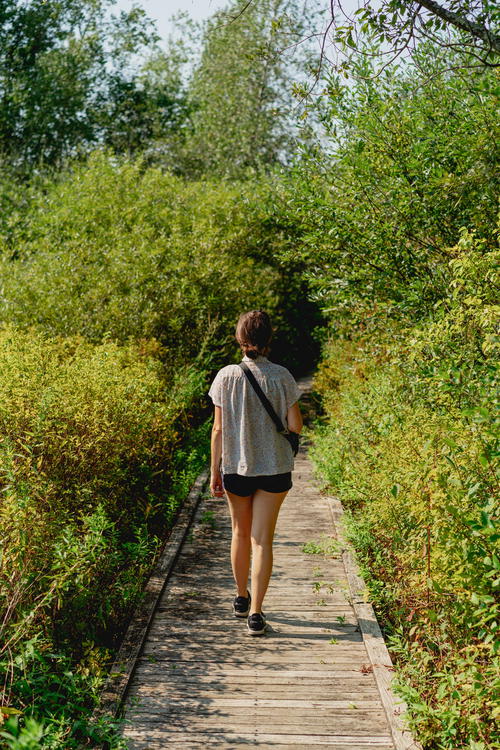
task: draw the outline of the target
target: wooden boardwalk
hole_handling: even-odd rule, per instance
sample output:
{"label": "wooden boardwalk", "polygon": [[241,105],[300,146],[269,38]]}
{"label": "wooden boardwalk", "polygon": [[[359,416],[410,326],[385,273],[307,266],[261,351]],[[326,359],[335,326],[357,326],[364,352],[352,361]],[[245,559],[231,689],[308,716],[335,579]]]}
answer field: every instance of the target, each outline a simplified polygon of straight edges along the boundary
{"label": "wooden boardwalk", "polygon": [[230,523],[226,502],[203,499],[168,583],[162,594],[128,687],[124,710],[126,722],[122,732],[132,750],[259,747],[296,750],[318,746],[340,750],[407,750],[418,747],[401,727],[398,708],[389,689],[391,663],[372,610],[360,594],[360,582],[345,545],[331,545],[342,509],[337,500],[319,494],[305,450],[296,459],[294,486],[283,504],[276,531],[274,571],[264,608],[270,627],[264,638],[248,636],[245,621],[232,617],[231,606],[234,590],[229,557]]}

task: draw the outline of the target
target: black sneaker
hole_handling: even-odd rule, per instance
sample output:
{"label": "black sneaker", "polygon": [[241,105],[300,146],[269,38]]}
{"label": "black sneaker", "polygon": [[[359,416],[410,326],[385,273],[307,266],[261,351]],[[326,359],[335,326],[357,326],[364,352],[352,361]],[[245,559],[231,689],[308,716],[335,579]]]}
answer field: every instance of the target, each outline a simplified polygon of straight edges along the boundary
{"label": "black sneaker", "polygon": [[247,619],[247,626],[249,634],[253,636],[263,635],[265,631],[267,626],[265,617],[263,613],[254,613],[249,615]]}
{"label": "black sneaker", "polygon": [[233,605],[233,612],[235,617],[243,618],[247,616],[250,610],[251,596],[247,590],[248,597],[238,596],[234,598]]}

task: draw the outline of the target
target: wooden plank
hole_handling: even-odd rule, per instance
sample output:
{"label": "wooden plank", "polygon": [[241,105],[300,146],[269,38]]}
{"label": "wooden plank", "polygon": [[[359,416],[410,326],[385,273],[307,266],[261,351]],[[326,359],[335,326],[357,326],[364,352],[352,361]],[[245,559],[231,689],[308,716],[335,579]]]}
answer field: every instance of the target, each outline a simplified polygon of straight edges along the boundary
{"label": "wooden plank", "polygon": [[[285,742],[290,745],[300,745],[307,742],[307,746],[316,745],[348,746],[351,750],[353,746],[358,750],[360,741],[368,748],[379,747],[391,747],[391,737],[387,735],[373,736],[366,736],[334,734],[323,735],[313,734],[281,734],[253,732],[253,733],[240,732],[236,730],[232,732],[206,731],[199,733],[182,730],[173,730],[148,727],[148,741],[157,739],[170,743],[173,742],[177,743],[192,742],[195,736],[199,742],[204,742],[206,747],[213,742],[219,748],[219,742],[231,739],[235,744],[229,745],[234,748],[239,743],[253,743],[258,742],[262,747]],[[128,728],[125,734],[126,737],[140,737],[141,733]]]}
{"label": "wooden plank", "polygon": [[[163,740],[152,740],[142,737],[139,738],[129,739],[129,746],[130,750],[165,750],[165,744]],[[199,750],[206,747],[205,738],[202,734],[201,736],[190,738],[189,742],[185,740],[178,744],[170,738],[168,741],[168,746],[169,750]],[[277,750],[310,750],[310,746],[302,744],[288,744],[285,739],[284,745],[282,742],[268,743],[267,747]],[[253,742],[240,744],[222,742],[219,738],[216,745],[216,750],[235,750],[238,748],[248,748],[249,744],[256,746]],[[337,743],[323,745],[321,750],[353,750],[353,744],[346,745],[345,743]],[[359,741],[355,746],[355,750],[373,750],[373,745],[360,744]],[[389,744],[381,745],[377,745],[377,750],[393,750],[392,738]]]}
{"label": "wooden plank", "polygon": [[[309,654],[305,656],[291,653],[287,655],[287,663],[290,668],[301,669],[316,669],[321,671],[344,670],[350,669],[354,671],[361,672],[367,667],[368,658],[353,661],[352,656],[325,658]],[[215,659],[203,653],[175,654],[173,652],[156,656],[152,654],[142,658],[162,669],[181,667],[193,662],[194,658],[200,664],[209,666],[221,663],[221,659]],[[224,658],[223,663],[229,667],[264,667],[269,670],[278,669],[283,665],[276,654],[260,654],[256,651],[250,659],[248,655],[237,657],[233,655],[229,658]]]}
{"label": "wooden plank", "polygon": [[[404,716],[407,710],[406,704],[401,699],[397,699],[391,689],[394,667],[372,606],[366,599],[366,592],[364,583],[361,578],[352,550],[345,544],[343,558],[350,587],[352,604],[358,620],[387,717],[396,750],[422,750],[421,745],[414,738],[411,733],[405,725]],[[343,532],[341,520],[343,511],[342,506],[338,498],[329,498],[329,506],[332,519],[338,539],[343,540]]]}
{"label": "wooden plank", "polygon": [[[358,696],[360,700],[377,698],[376,684],[370,683],[363,685],[359,680],[350,682],[343,681],[330,685],[327,681],[319,682],[310,681],[306,683],[278,682],[266,683],[256,686],[249,682],[238,684],[235,678],[229,681],[213,680],[199,681],[180,678],[173,682],[170,675],[163,675],[161,680],[157,678],[149,680],[150,675],[141,672],[142,682],[134,677],[130,685],[130,694],[157,695],[160,691],[162,697],[172,696],[174,699],[188,697],[205,697],[223,695],[252,698],[266,698],[295,699],[299,700],[310,699],[312,695],[324,699],[337,699],[349,693],[349,705],[352,701],[352,695]],[[149,679],[144,682],[145,676]]]}
{"label": "wooden plank", "polygon": [[[253,638],[252,642],[258,649],[292,648],[296,650],[303,648],[320,648],[329,645],[328,652],[334,646],[338,646],[338,650],[360,645],[364,648],[362,635],[354,630],[347,633],[343,632],[337,632],[334,637],[332,632],[300,633],[291,631],[285,633],[269,628],[264,639],[260,639],[257,643]],[[201,644],[205,647],[214,646],[226,649],[234,646],[238,649],[238,642],[243,641],[247,644],[249,634],[245,626],[236,628],[229,628],[216,633],[193,629],[189,631],[181,630],[175,632],[170,628],[162,626],[161,622],[155,622],[155,626],[148,635],[148,643],[166,645],[170,648],[187,644],[192,644],[196,639],[196,644]],[[223,632],[232,634],[232,643],[221,643],[221,636]]]}
{"label": "wooden plank", "polygon": [[[377,651],[377,633],[359,618],[370,619],[370,613],[359,608],[366,604],[355,569],[347,564],[347,547],[340,536],[340,548],[333,556],[309,555],[302,551],[305,542],[332,535],[331,501],[320,494],[308,461],[303,452],[297,457],[294,483],[280,514],[276,533],[273,576],[264,607],[271,627],[263,638],[251,638],[246,631],[245,621],[233,618],[231,605],[236,588],[230,571],[229,546],[231,531],[226,502],[199,504],[198,520],[203,509],[215,512],[216,528],[195,522],[189,542],[185,538],[156,607],[156,614],[140,652],[135,655],[135,671],[129,678],[124,718],[133,722],[121,731],[133,750],[155,750],[159,748],[233,748],[255,747],[300,750],[316,745],[337,750],[397,750],[372,659]],[[341,510],[337,504],[332,510],[338,523]]]}
{"label": "wooden plank", "polygon": [[[276,616],[273,616],[273,622],[269,623],[268,632],[282,635],[295,634],[302,636],[321,634],[327,633],[331,636],[343,635],[360,632],[359,625],[354,619],[347,621],[347,617],[341,624],[333,619],[326,619],[322,622],[309,619],[290,621],[280,619],[278,622]],[[176,635],[183,633],[195,635],[201,630],[213,631],[213,620],[201,618],[196,619],[196,624],[191,620],[172,617],[171,613],[157,612],[155,616],[154,627],[155,632],[165,631],[167,638],[169,634]],[[245,627],[245,621],[232,618],[218,624],[217,633],[233,633],[237,630]]]}
{"label": "wooden plank", "polygon": [[[194,646],[190,651],[157,653],[151,654],[151,658],[157,663],[172,663],[177,664],[195,659],[200,663],[210,663],[223,661],[228,664],[255,666],[264,665],[269,669],[279,667],[281,663],[277,657],[285,654],[267,653],[261,653],[257,651],[251,654],[243,654],[239,657],[234,655],[226,655],[221,651],[216,658],[212,655],[202,652],[198,652]],[[341,654],[329,655],[311,654],[306,652],[298,654],[288,650],[286,657],[287,663],[291,666],[316,667],[320,669],[320,665],[330,668],[343,668],[351,666],[360,670],[367,661],[366,657],[354,660],[351,654],[339,655]]]}
{"label": "wooden plank", "polygon": [[[361,715],[356,719],[352,717],[345,717],[327,714],[312,716],[308,718],[290,713],[282,719],[270,716],[258,716],[260,731],[282,734],[298,733],[303,734],[309,733],[330,735],[333,731],[357,736],[362,738],[368,734],[372,736],[377,733],[387,737],[387,724],[385,714],[381,717],[373,713]],[[181,714],[173,715],[166,712],[156,713],[144,712],[134,707],[129,713],[129,718],[136,722],[150,726],[166,724],[170,720],[177,730],[184,727],[187,731],[212,731],[217,730],[227,732],[235,729],[235,719],[233,715],[225,717],[219,715],[207,716],[203,714]],[[247,713],[238,717],[238,731],[251,732],[255,731],[255,715]]]}
{"label": "wooden plank", "polygon": [[96,720],[107,714],[116,714],[123,700],[140,651],[144,642],[156,608],[190,526],[208,478],[208,470],[204,469],[198,476],[180,510],[175,524],[162,550],[145,588],[143,597],[132,618],[108,677],[101,692],[99,706],[93,711],[92,719]]}
{"label": "wooden plank", "polygon": [[231,683],[243,685],[247,684],[272,685],[315,686],[323,684],[336,687],[354,685],[359,686],[376,685],[373,674],[364,674],[354,671],[333,673],[329,671],[324,673],[311,671],[305,676],[298,671],[293,676],[283,675],[278,672],[262,672],[247,670],[241,670],[241,672],[211,672],[206,671],[191,672],[185,669],[163,670],[156,669],[156,665],[138,665],[131,683],[146,676],[151,677],[156,676],[157,681],[163,680],[171,684],[178,682],[201,684],[207,683],[214,684],[227,684]]}
{"label": "wooden plank", "polygon": [[[352,710],[348,715],[347,710],[336,709],[334,713],[329,709],[297,709],[293,711],[286,709],[268,709],[232,707],[225,708],[221,707],[213,708],[201,706],[194,707],[191,711],[186,710],[184,706],[174,707],[169,706],[160,712],[153,713],[149,707],[145,709],[139,705],[130,707],[127,715],[129,719],[133,717],[135,722],[146,723],[154,721],[156,716],[168,726],[178,726],[194,720],[200,723],[206,720],[209,727],[215,720],[227,725],[232,722],[232,727],[254,722],[251,731],[255,731],[255,722],[263,730],[270,722],[271,726],[284,725],[293,726],[298,724],[317,723],[322,726],[328,721],[329,733],[334,728],[338,731],[341,725],[337,723],[346,720],[356,723],[356,728],[348,733],[358,733],[358,729],[364,727],[367,733],[371,727],[371,735],[375,726],[383,730],[382,734],[387,734],[387,726],[385,714],[381,705],[376,709],[358,709],[354,718]],[[371,725],[372,720],[375,724]]]}
{"label": "wooden plank", "polygon": [[[354,695],[342,694],[348,707],[335,707],[334,711],[331,706],[296,707],[292,710],[288,707],[277,707],[255,706],[251,707],[238,705],[224,706],[213,704],[209,701],[204,704],[194,701],[191,706],[187,704],[185,699],[174,702],[170,698],[157,705],[146,702],[143,695],[137,695],[132,689],[129,694],[130,698],[127,716],[135,710],[173,715],[182,717],[195,714],[208,716],[212,715],[233,717],[234,722],[238,723],[241,717],[245,718],[251,715],[260,720],[271,716],[273,720],[284,719],[288,717],[316,717],[327,716],[332,719],[337,716],[354,716],[358,722],[366,715],[371,717],[376,716],[385,722],[385,714],[375,690],[371,696],[365,696],[362,702],[358,693]],[[262,697],[258,700],[265,700],[271,698]]]}
{"label": "wooden plank", "polygon": [[[226,708],[233,707],[239,707],[254,708],[260,706],[268,708],[291,708],[295,709],[312,708],[324,708],[332,711],[338,708],[352,708],[352,701],[348,700],[322,699],[323,698],[298,700],[291,698],[281,700],[277,698],[231,698],[215,694],[211,697],[177,699],[169,697],[169,705],[190,709],[202,706],[222,707]],[[363,699],[358,699],[355,704],[361,708],[369,708],[380,709],[380,701],[377,696],[377,700]],[[141,704],[146,705],[154,705],[162,702],[162,695],[157,696],[141,696]]]}
{"label": "wooden plank", "polygon": [[[349,615],[353,612],[352,607],[345,601],[339,604],[328,602],[328,605],[324,604],[304,604],[300,602],[294,603],[293,615],[297,615],[300,613],[304,617],[308,614],[332,619],[340,615]],[[191,605],[185,602],[183,608],[181,602],[177,603],[172,596],[171,600],[167,598],[157,610],[158,613],[166,612],[171,614],[173,610],[178,613],[182,617],[191,615],[192,620],[193,614]],[[281,617],[285,616],[289,613],[290,603],[290,598],[279,607],[274,605],[271,615],[273,620],[277,620]],[[231,609],[229,604],[224,613]],[[206,613],[210,613],[211,610],[207,608]],[[204,613],[197,613],[197,616]]]}
{"label": "wooden plank", "polygon": [[[263,726],[266,721],[276,722],[293,721],[321,719],[327,717],[333,727],[337,717],[351,717],[355,713],[359,724],[365,717],[368,722],[375,717],[386,723],[385,714],[381,705],[374,709],[364,707],[356,709],[335,709],[334,714],[329,707],[325,709],[316,707],[312,709],[303,708],[292,711],[288,709],[256,707],[252,708],[235,706],[227,707],[195,706],[190,712],[182,705],[178,706],[164,705],[162,713],[168,714],[166,721],[174,722],[176,727],[178,721],[190,721],[190,717],[215,717],[223,719],[232,719],[234,726],[238,726],[241,720],[247,720],[251,717],[259,722],[259,728]],[[131,705],[127,717],[136,710],[141,710],[141,706]],[[387,731],[387,723],[384,727]]]}
{"label": "wooden plank", "polygon": [[328,645],[316,645],[311,655],[311,649],[306,645],[295,648],[293,644],[284,646],[280,644],[264,645],[258,646],[254,643],[255,639],[248,635],[244,636],[246,642],[236,642],[229,644],[214,643],[210,644],[203,644],[202,652],[194,642],[184,646],[177,644],[171,645],[160,642],[149,642],[144,646],[143,654],[158,660],[183,660],[196,659],[200,661],[218,661],[232,659],[237,662],[244,665],[248,659],[248,664],[252,666],[256,663],[276,662],[278,657],[282,660],[289,660],[290,664],[307,663],[308,658],[319,660],[326,660],[332,663],[350,663],[354,665],[362,663],[367,660],[366,650],[363,643]]}
{"label": "wooden plank", "polygon": [[250,685],[220,684],[207,683],[198,685],[192,683],[179,685],[154,682],[145,684],[132,683],[128,693],[143,701],[145,705],[160,705],[166,701],[203,700],[218,700],[220,696],[231,696],[231,699],[262,700],[275,700],[278,695],[281,702],[290,700],[302,702],[310,700],[312,694],[323,700],[338,700],[338,696],[342,695],[342,706],[347,708],[369,702],[372,708],[379,704],[378,696],[375,690],[370,689],[365,692],[362,688],[351,690],[344,689],[340,694],[338,689],[322,685],[300,687],[295,685],[266,685],[257,687]]}
{"label": "wooden plank", "polygon": [[193,674],[185,671],[171,670],[164,672],[154,672],[143,667],[138,667],[132,679],[131,685],[138,684],[145,679],[168,685],[210,685],[214,687],[224,685],[232,685],[239,686],[250,685],[254,688],[257,683],[260,689],[270,686],[290,686],[299,690],[303,688],[319,687],[336,690],[341,687],[347,690],[365,690],[372,686],[376,689],[376,684],[373,675],[366,675],[354,672],[348,673],[336,678],[327,673],[326,677],[320,672],[312,672],[313,676],[303,677],[280,677],[272,673],[257,677],[251,674],[229,674],[219,675]]}
{"label": "wooden plank", "polygon": [[[302,605],[308,604],[316,607],[319,599],[326,600],[328,604],[333,603],[346,607],[348,588],[331,591],[325,588],[314,592],[311,585],[275,588],[270,592],[265,601],[267,610],[277,608],[282,604],[288,604],[292,601],[300,599]],[[190,599],[197,603],[208,603],[213,612],[214,607],[224,607],[229,611],[235,594],[231,587],[214,585],[209,588],[198,586],[186,591],[184,585],[172,585],[167,601],[177,598]]]}

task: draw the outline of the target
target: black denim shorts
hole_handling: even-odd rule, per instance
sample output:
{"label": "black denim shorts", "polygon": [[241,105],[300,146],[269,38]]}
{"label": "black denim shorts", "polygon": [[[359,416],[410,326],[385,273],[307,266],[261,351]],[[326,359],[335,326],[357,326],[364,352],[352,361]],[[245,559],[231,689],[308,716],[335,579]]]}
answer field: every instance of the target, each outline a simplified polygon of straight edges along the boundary
{"label": "black denim shorts", "polygon": [[251,495],[258,489],[273,493],[279,493],[287,491],[292,487],[291,471],[286,473],[271,475],[247,476],[236,474],[223,474],[223,483],[224,489],[236,495],[243,497]]}

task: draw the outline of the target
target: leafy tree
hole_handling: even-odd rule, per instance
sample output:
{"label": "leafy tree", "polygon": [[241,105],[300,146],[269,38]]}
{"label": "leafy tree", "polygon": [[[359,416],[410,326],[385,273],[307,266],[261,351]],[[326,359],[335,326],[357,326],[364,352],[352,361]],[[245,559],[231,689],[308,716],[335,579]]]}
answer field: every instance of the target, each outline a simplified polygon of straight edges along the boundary
{"label": "leafy tree", "polygon": [[[378,53],[382,70],[401,55],[415,52],[420,41],[430,41],[442,47],[457,51],[467,50],[472,57],[462,59],[462,63],[467,62],[467,67],[498,67],[500,50],[500,13],[498,4],[489,0],[447,0],[446,4],[432,0],[382,0],[376,3],[363,0],[352,11],[347,0],[331,0],[326,7],[329,16],[323,29],[318,28],[314,36],[321,39],[320,61],[315,74],[318,81],[325,58],[341,71],[349,69],[352,54],[361,50],[370,57]],[[243,10],[250,9],[254,0],[247,0]],[[376,51],[366,46],[368,38],[375,45]]]}
{"label": "leafy tree", "polygon": [[119,78],[124,75],[133,54],[156,38],[144,12],[137,7],[118,16],[109,16],[109,10],[115,0],[34,0],[28,3],[17,0],[9,0],[0,6],[0,151],[8,161],[22,168],[39,163],[54,164],[69,156],[74,155],[98,139],[100,114],[105,100],[110,96],[121,97]]}
{"label": "leafy tree", "polygon": [[332,46],[338,56],[334,64],[342,70],[350,69],[350,58],[355,51],[363,50],[367,56],[374,56],[374,49],[365,47],[368,39],[377,47],[376,53],[381,62],[378,73],[400,56],[415,53],[421,41],[430,41],[443,48],[462,52],[466,50],[471,56],[460,61],[468,67],[494,67],[498,65],[498,55],[500,51],[500,32],[499,25],[500,15],[497,4],[488,0],[448,0],[445,5],[435,0],[422,0],[418,3],[411,0],[384,0],[376,4],[363,0],[353,12],[347,10],[342,0],[333,0],[330,6],[330,17],[323,34],[320,68],[325,56],[331,56]]}
{"label": "leafy tree", "polygon": [[190,106],[186,91],[175,55],[168,52],[157,52],[148,61],[139,72],[128,78],[117,72],[110,79],[107,99],[104,105],[102,120],[103,142],[117,152],[132,155],[145,152],[151,161],[160,161],[172,168],[176,168],[178,144],[183,142],[183,133],[189,122]]}
{"label": "leafy tree", "polygon": [[[229,176],[239,175],[246,170],[286,162],[293,148],[293,142],[290,116],[292,107],[292,82],[301,65],[295,54],[295,43],[301,38],[308,23],[295,0],[258,0],[250,5],[241,0],[236,0],[223,12],[216,13],[208,22],[204,31],[201,61],[194,73],[190,88],[194,109],[192,120],[193,132],[187,143],[187,156],[194,171]],[[280,54],[283,49],[292,46],[292,52]]]}
{"label": "leafy tree", "polygon": [[[459,69],[445,76],[433,74],[441,64],[439,52],[434,46],[421,47],[414,65],[386,72],[375,80],[364,61],[354,83],[346,83],[338,73],[330,76],[320,108],[325,135],[315,150],[306,153],[282,200],[283,212],[297,235],[283,254],[304,259],[309,277],[321,302],[338,324],[356,320],[362,325],[375,308],[392,307],[394,314],[425,315],[443,294],[448,282],[449,248],[455,245],[464,226],[484,237],[486,251],[495,248],[498,187],[498,126],[495,72],[486,70],[465,76]],[[463,66],[463,57],[447,55],[451,65]]]}

